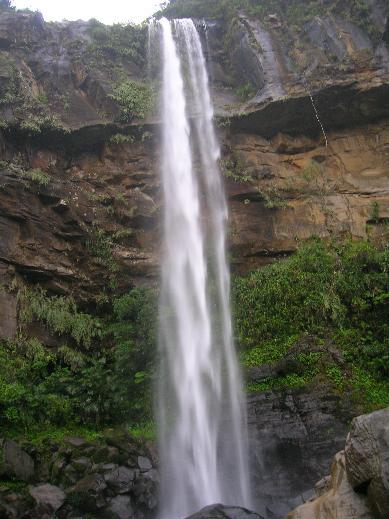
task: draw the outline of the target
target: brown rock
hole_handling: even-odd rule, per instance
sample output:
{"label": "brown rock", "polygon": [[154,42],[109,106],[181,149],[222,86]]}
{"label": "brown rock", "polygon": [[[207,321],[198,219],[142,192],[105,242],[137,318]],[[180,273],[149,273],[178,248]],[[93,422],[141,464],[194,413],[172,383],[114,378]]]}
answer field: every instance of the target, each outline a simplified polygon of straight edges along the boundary
{"label": "brown rock", "polygon": [[351,485],[355,490],[367,493],[370,504],[378,517],[384,518],[389,516],[389,408],[371,414],[359,416],[353,420],[346,442],[345,453],[347,476]]}
{"label": "brown rock", "polygon": [[339,518],[346,519],[374,519],[374,516],[368,505],[366,496],[355,493],[347,479],[345,467],[344,452],[340,452],[335,456],[331,470],[331,479],[330,488],[326,493],[322,494],[318,498],[299,507],[292,512],[288,514],[287,519],[335,519]]}

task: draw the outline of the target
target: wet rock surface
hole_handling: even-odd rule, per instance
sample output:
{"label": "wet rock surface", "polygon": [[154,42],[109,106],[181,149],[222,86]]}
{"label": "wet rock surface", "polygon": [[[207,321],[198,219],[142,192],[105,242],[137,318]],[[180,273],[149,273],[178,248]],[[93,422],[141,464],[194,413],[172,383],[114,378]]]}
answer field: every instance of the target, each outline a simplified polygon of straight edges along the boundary
{"label": "wet rock surface", "polygon": [[324,387],[321,391],[317,389],[311,394],[301,390],[271,391],[249,395],[248,402],[249,447],[252,476],[252,490],[254,498],[254,509],[266,519],[282,518],[292,509],[312,497],[314,484],[328,472],[332,459],[336,452],[343,447],[348,427],[348,422],[355,412],[352,407],[338,397],[327,393]]}
{"label": "wet rock surface", "polygon": [[[111,430],[107,432],[105,439],[90,441],[75,437],[65,439],[61,446],[55,443],[50,446],[50,454],[43,455],[34,449],[36,459],[35,468],[33,459],[16,442],[4,441],[2,454],[14,471],[1,474],[4,481],[0,487],[0,518],[9,519],[22,517],[71,519],[77,517],[91,517],[114,519],[150,519],[155,517],[158,502],[157,495],[159,477],[147,448],[124,432]],[[18,481],[18,489],[13,490],[12,482],[7,488],[7,478]],[[138,467],[138,458],[142,458],[143,472]],[[22,481],[26,481],[27,475],[31,484],[23,486]],[[17,464],[24,459],[23,472]],[[28,475],[26,469],[26,459],[30,460]],[[111,447],[112,442],[121,447]],[[9,444],[13,447],[11,455]],[[27,443],[25,449],[31,450]]]}
{"label": "wet rock surface", "polygon": [[27,482],[31,480],[34,475],[34,460],[23,450],[20,447],[17,443],[11,440],[4,440],[1,450],[0,463],[0,474],[4,475],[11,478],[13,477],[19,480]]}

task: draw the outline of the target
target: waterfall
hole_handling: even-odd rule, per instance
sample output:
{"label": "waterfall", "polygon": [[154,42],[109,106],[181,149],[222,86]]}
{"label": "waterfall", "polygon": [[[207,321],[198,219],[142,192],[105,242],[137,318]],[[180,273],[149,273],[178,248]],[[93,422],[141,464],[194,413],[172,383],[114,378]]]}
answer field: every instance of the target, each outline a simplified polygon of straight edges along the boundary
{"label": "waterfall", "polygon": [[163,64],[162,77],[162,149],[161,168],[165,211],[160,312],[160,342],[161,362],[158,393],[158,409],[161,467],[161,516],[165,519],[181,519],[209,504],[219,503],[250,506],[247,459],[246,416],[240,374],[234,349],[230,308],[230,284],[225,242],[227,207],[218,165],[220,151],[213,124],[213,112],[205,61],[199,36],[193,21],[186,19],[171,21],[162,18],[151,31],[160,34]]}

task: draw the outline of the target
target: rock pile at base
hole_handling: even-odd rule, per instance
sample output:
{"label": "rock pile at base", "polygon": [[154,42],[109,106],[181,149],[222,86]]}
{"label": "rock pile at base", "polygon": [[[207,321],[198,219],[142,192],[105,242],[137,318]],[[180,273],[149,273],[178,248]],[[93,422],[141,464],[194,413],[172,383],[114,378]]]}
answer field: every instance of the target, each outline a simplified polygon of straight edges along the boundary
{"label": "rock pile at base", "polygon": [[11,440],[3,440],[0,445],[0,476],[3,482],[0,486],[0,515],[2,519],[26,518],[35,519],[48,519],[53,518],[64,519],[90,517],[112,519],[149,519],[155,516],[157,505],[158,474],[153,457],[146,447],[125,432],[109,430],[102,439],[90,442],[78,437],[66,438],[61,445],[50,444],[46,459],[30,445],[21,445]]}

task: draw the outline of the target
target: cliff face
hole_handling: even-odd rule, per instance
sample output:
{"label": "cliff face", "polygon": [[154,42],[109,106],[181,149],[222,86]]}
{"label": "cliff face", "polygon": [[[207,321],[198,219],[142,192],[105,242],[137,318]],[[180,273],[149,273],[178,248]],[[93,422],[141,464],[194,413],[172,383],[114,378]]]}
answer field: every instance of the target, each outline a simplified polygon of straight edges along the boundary
{"label": "cliff face", "polygon": [[[113,294],[120,294],[134,286],[158,283],[161,207],[159,172],[159,122],[156,113],[140,119],[141,110],[129,117],[125,108],[133,102],[134,84],[147,86],[147,34],[143,28],[107,28],[94,22],[45,23],[40,14],[6,11],[0,12],[0,282],[7,290],[0,292],[0,337],[13,337],[18,327],[16,295],[12,288],[40,284],[51,294],[70,294],[91,311]],[[241,10],[232,18],[211,18],[205,27],[199,22],[210,70],[223,153],[221,163],[230,208],[229,241],[233,271],[243,273],[294,252],[301,242],[312,236],[366,238],[379,242],[386,238],[389,218],[389,69],[388,8],[385,2],[371,0],[368,18],[362,23],[353,10],[354,2],[336,2],[344,10],[329,12],[325,1],[323,9],[293,18],[289,11],[265,12],[259,17]],[[341,447],[353,409],[332,395],[307,393],[292,390],[257,394],[249,399],[250,441],[256,464],[255,482],[266,517],[279,517],[304,499],[304,494],[327,470],[331,457]],[[56,344],[46,329],[45,342]],[[126,84],[129,97],[117,91]]]}
{"label": "cliff face", "polygon": [[[108,278],[117,277],[121,288],[156,278],[159,242],[159,220],[158,121],[150,117],[146,120],[123,119],[122,106],[112,96],[117,86],[134,79],[146,82],[146,35],[144,29],[115,33],[91,21],[47,25],[39,14],[6,12],[0,14],[1,68],[1,187],[0,194],[2,229],[1,255],[3,283],[9,283],[13,276],[20,276],[58,292],[74,292],[85,299],[100,292]],[[213,80],[224,154],[222,161],[230,204],[230,240],[234,267],[243,272],[295,250],[298,242],[314,234],[323,237],[339,234],[357,237],[382,236],[389,213],[387,186],[389,133],[386,119],[389,111],[389,50],[382,36],[386,14],[378,1],[366,32],[351,21],[334,16],[316,16],[300,28],[294,41],[290,22],[271,14],[260,21],[241,14],[228,27],[219,21],[210,21],[204,35]],[[239,82],[248,88],[248,101],[238,100]],[[34,169],[42,172],[48,179],[33,174]]]}

